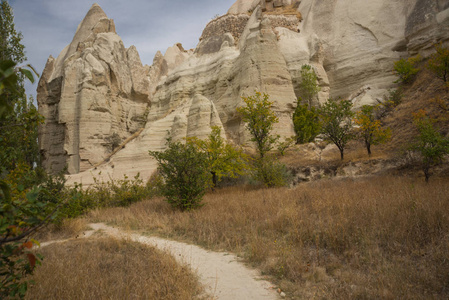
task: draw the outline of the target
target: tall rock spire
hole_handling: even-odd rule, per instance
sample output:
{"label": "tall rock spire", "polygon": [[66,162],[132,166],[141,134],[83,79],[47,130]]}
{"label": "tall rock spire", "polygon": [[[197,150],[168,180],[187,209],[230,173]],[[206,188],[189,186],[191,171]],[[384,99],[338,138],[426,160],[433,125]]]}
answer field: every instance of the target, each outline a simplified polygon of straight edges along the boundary
{"label": "tall rock spire", "polygon": [[78,27],[72,41],[60,54],[56,60],[50,57],[39,83],[37,98],[40,112],[46,119],[46,123],[40,129],[40,145],[43,164],[46,169],[53,172],[59,172],[67,165],[69,174],[86,170],[104,159],[110,150],[111,136],[118,136],[124,140],[145,125],[145,115],[149,100],[149,81],[147,77],[149,67],[143,67],[135,47],[125,48],[121,38],[115,33],[115,26],[98,4],[94,4]]}

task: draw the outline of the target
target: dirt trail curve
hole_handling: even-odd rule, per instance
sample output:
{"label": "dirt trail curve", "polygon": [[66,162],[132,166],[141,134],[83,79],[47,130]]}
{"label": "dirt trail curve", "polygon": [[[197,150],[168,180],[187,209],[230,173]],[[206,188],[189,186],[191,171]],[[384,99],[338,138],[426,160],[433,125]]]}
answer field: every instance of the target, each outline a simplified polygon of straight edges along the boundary
{"label": "dirt trail curve", "polygon": [[280,299],[279,295],[273,288],[273,284],[262,279],[256,270],[251,270],[238,261],[237,257],[231,254],[208,251],[197,246],[185,243],[168,240],[156,237],[149,237],[125,231],[100,223],[88,224],[93,230],[86,233],[85,237],[90,236],[95,232],[100,231],[110,236],[129,239],[133,241],[153,246],[159,249],[167,252],[174,256],[180,264],[187,264],[199,275],[200,279],[208,294],[213,296],[213,299],[226,300],[234,300],[245,299],[249,300]]}

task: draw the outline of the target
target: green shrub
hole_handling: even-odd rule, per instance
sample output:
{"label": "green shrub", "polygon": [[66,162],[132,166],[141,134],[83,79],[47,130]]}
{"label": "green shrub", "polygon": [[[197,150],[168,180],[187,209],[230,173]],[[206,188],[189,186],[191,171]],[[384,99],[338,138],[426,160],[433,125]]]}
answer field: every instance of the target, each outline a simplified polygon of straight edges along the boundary
{"label": "green shrub", "polygon": [[123,179],[104,182],[94,178],[95,184],[84,190],[81,184],[77,184],[65,192],[65,202],[62,208],[62,216],[66,218],[74,218],[86,213],[90,210],[97,208],[107,207],[126,206],[150,197],[151,195],[150,191],[144,183],[139,174],[138,174],[132,179],[130,179],[125,175]]}
{"label": "green shrub", "polygon": [[299,84],[299,90],[302,97],[302,98],[306,100],[307,104],[309,104],[309,106],[312,106],[312,102],[313,98],[317,95],[320,90],[320,88],[318,84],[318,79],[313,69],[310,65],[302,65],[301,70],[301,81]]}
{"label": "green shrub", "polygon": [[170,205],[182,211],[187,211],[202,206],[201,202],[206,190],[211,185],[208,158],[206,153],[202,152],[192,143],[184,144],[180,142],[172,142],[171,139],[167,139],[168,147],[164,152],[149,151],[149,154],[157,160],[158,164],[158,171],[164,182],[160,186],[160,191]]}
{"label": "green shrub", "polygon": [[295,143],[296,138],[294,136],[292,137],[287,138],[281,142],[278,142],[277,148],[281,156],[284,156],[287,149],[294,145]]}
{"label": "green shrub", "polygon": [[264,186],[269,187],[280,187],[288,185],[291,179],[291,174],[287,169],[285,165],[278,162],[272,158],[267,157],[263,159],[256,159],[254,163],[255,165],[253,171],[252,178],[258,182],[261,182]]}
{"label": "green shrub", "polygon": [[297,144],[302,144],[312,142],[319,133],[321,128],[320,124],[318,111],[315,107],[311,106],[307,103],[301,104],[302,101],[300,97],[297,102],[297,106],[293,115],[293,120],[294,128],[296,135],[296,140]]}
{"label": "green shrub", "polygon": [[419,68],[416,67],[417,63],[421,60],[421,58],[418,54],[417,56],[408,58],[409,59],[399,59],[401,60],[395,62],[394,65],[394,71],[397,76],[399,76],[399,78],[395,83],[401,82],[402,83],[408,83],[412,81],[417,73],[419,72]]}
{"label": "green shrub", "polygon": [[420,164],[425,176],[426,183],[428,182],[431,175],[431,169],[443,162],[445,156],[449,154],[449,139],[444,137],[434,126],[435,120],[428,117],[425,111],[421,110],[414,114],[414,123],[418,130],[419,134],[415,137],[415,141],[409,146],[409,151],[413,152],[418,155]]}
{"label": "green shrub", "polygon": [[441,42],[440,44],[435,45],[435,47],[436,53],[432,54],[428,62],[428,67],[436,76],[438,78],[446,82],[449,80],[449,49],[442,46]]}

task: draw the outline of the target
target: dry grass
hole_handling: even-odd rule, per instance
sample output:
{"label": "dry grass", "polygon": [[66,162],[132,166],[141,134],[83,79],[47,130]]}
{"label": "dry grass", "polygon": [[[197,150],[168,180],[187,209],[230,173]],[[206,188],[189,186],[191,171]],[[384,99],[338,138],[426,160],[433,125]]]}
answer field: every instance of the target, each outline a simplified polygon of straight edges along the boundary
{"label": "dry grass", "polygon": [[40,242],[43,242],[55,240],[62,240],[71,238],[75,238],[80,235],[81,235],[83,231],[89,230],[89,228],[86,220],[81,218],[75,219],[64,219],[59,225],[53,224],[49,224],[45,229],[38,231],[37,235],[32,237]]}
{"label": "dry grass", "polygon": [[159,199],[137,203],[128,208],[115,208],[98,210],[90,214],[90,220],[109,222],[125,227],[147,231],[190,241],[212,249],[224,249],[236,252],[245,257],[247,261],[257,266],[265,273],[274,276],[281,288],[287,291],[292,298],[383,298],[388,299],[399,298],[416,299],[449,297],[449,180],[433,178],[428,186],[421,180],[392,177],[355,180],[327,180],[299,185],[296,189],[253,190],[242,188],[233,188],[220,190],[205,197],[206,205],[199,210],[187,213],[172,211],[166,203]]}
{"label": "dry grass", "polygon": [[264,14],[269,15],[292,15],[296,16],[299,20],[302,20],[302,16],[298,9],[296,5],[287,5],[287,6],[276,8],[272,11],[268,11],[264,12]]}
{"label": "dry grass", "polygon": [[44,261],[42,266],[38,267],[33,277],[36,283],[28,290],[27,299],[157,299],[193,299],[200,294],[200,288],[196,277],[185,267],[179,266],[173,257],[167,255],[155,249],[137,243],[121,240],[101,238],[88,240],[78,240],[61,244],[53,244],[38,251],[44,255]]}

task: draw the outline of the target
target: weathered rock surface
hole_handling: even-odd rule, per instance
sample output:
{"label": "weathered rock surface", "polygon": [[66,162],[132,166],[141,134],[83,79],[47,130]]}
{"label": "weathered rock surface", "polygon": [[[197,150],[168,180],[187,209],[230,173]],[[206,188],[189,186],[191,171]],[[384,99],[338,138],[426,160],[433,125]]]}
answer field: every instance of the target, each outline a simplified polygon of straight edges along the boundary
{"label": "weathered rock surface", "polygon": [[164,55],[157,53],[151,66],[142,66],[136,47],[125,48],[116,33],[113,23],[98,6],[94,5],[80,25],[71,44],[63,50],[56,60],[50,57],[39,85],[38,100],[41,112],[47,117],[46,125],[41,128],[41,148],[46,168],[56,171],[67,165],[71,174],[86,170],[106,158],[106,138],[116,131],[124,139],[143,127],[142,133],[96,169],[72,176],[71,181],[92,180],[91,172],[101,172],[104,176],[117,178],[125,174],[132,176],[139,172],[147,178],[156,167],[148,154],[148,150],[160,150],[165,148],[165,140],[169,135],[176,139],[192,136],[207,137],[211,126],[220,126],[227,138],[242,145],[249,144],[249,136],[241,119],[236,113],[236,108],[243,104],[241,96],[252,95],[255,90],[268,93],[280,120],[275,129],[282,137],[293,135],[291,116],[296,100],[299,95],[300,71],[302,64],[310,64],[318,76],[321,89],[315,103],[321,103],[330,97],[351,99],[357,106],[378,102],[393,86],[392,64],[401,56],[418,53],[428,55],[435,42],[449,42],[449,2],[441,0],[314,1],[310,0],[238,0],[225,15],[211,21],[206,27],[195,50],[184,50],[179,43],[169,48]]}
{"label": "weathered rock surface", "polygon": [[103,160],[107,153],[108,137],[117,132],[123,140],[146,124],[146,110],[149,104],[149,81],[146,77],[149,67],[143,67],[135,47],[125,48],[120,38],[116,33],[113,20],[109,19],[98,5],[93,6],[79,26],[70,45],[65,48],[56,60],[49,58],[38,87],[38,96],[39,112],[46,117],[46,124],[40,129],[40,146],[44,167],[53,172],[58,172],[67,166],[70,174],[84,171]]}

